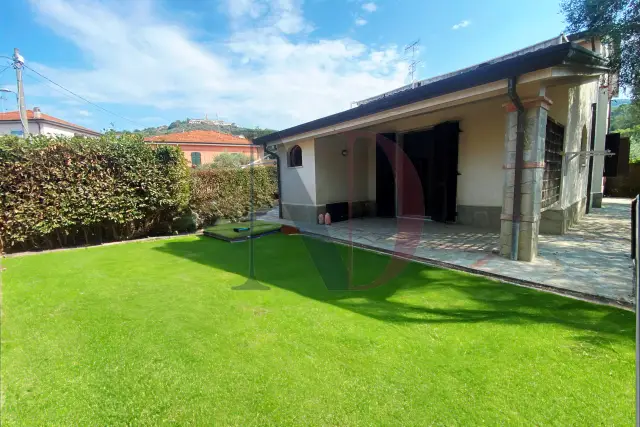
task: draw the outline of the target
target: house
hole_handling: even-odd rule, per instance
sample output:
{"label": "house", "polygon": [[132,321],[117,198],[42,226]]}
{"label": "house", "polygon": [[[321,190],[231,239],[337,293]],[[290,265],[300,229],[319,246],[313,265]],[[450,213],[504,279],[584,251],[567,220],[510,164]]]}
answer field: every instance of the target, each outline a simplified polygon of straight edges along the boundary
{"label": "house", "polygon": [[[83,136],[96,137],[101,135],[99,132],[74,124],[52,116],[42,113],[38,107],[34,107],[33,110],[27,110],[27,118],[30,134],[35,135]],[[0,135],[23,135],[23,129],[18,110],[9,112],[0,113]]]}
{"label": "house", "polygon": [[203,130],[192,131],[147,137],[143,140],[154,145],[175,145],[180,147],[184,153],[190,165],[195,166],[212,162],[216,156],[222,153],[239,153],[250,156],[252,150],[255,158],[262,158],[262,147],[257,147],[248,140],[240,137],[215,131]]}
{"label": "house", "polygon": [[360,102],[353,108],[258,138],[254,142],[280,158],[281,216],[292,221],[315,222],[319,214],[327,212],[342,217],[373,216],[397,218],[429,218],[434,221],[463,224],[500,233],[500,253],[513,259],[532,260],[537,255],[538,232],[562,234],[584,214],[586,205],[598,206],[602,197],[602,182],[604,158],[590,153],[604,150],[610,101],[615,94],[615,76],[610,76],[606,67],[607,48],[599,39],[580,35],[566,37],[562,35],[468,68],[418,82]]}

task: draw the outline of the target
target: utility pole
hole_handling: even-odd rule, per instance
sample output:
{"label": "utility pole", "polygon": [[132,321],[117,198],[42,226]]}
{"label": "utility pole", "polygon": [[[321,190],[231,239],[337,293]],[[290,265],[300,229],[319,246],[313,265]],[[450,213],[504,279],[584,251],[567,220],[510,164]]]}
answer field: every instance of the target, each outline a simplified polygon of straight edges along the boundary
{"label": "utility pole", "polygon": [[19,48],[14,48],[13,62],[13,66],[16,71],[18,102],[20,117],[23,129],[23,137],[29,137],[29,131],[24,96],[24,91],[22,77],[22,70],[24,63],[24,59],[19,53]]}

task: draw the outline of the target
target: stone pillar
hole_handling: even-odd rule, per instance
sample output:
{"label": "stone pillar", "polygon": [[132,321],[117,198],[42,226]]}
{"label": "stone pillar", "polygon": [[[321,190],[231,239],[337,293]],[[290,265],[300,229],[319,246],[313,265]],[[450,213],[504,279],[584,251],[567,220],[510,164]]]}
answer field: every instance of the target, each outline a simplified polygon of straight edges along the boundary
{"label": "stone pillar", "polygon": [[[544,166],[546,127],[548,109],[552,103],[550,99],[541,96],[536,98],[522,100],[525,107],[525,120],[524,167],[522,171],[521,190],[521,211],[518,256],[518,260],[531,261],[537,256],[538,250],[537,246],[541,211],[542,185]],[[504,167],[503,203],[501,217],[500,254],[509,258],[511,253],[515,163],[517,126],[517,112],[514,105],[510,102],[504,105],[507,114],[505,138]]]}

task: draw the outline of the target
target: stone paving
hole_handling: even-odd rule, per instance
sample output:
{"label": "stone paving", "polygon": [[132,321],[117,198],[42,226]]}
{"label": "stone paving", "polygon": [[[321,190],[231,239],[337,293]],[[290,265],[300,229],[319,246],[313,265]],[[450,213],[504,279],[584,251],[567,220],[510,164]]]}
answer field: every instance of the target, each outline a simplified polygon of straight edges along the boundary
{"label": "stone paving", "polygon": [[259,219],[296,226],[304,232],[404,255],[421,260],[461,268],[475,273],[496,276],[517,282],[548,287],[572,294],[583,294],[629,306],[632,302],[632,287],[633,265],[630,258],[630,199],[605,199],[601,209],[594,209],[566,234],[561,236],[541,235],[539,239],[539,255],[534,262],[515,262],[497,255],[499,233],[466,226],[411,219],[366,218],[336,223],[326,226],[305,223],[301,224],[279,219],[275,209]]}

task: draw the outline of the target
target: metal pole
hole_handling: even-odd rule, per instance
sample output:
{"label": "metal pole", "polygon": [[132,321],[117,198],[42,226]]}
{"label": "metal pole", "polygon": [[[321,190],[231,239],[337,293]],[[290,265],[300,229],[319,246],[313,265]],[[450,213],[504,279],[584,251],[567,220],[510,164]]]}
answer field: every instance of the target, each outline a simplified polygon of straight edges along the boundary
{"label": "metal pole", "polygon": [[250,234],[249,238],[250,244],[250,270],[249,274],[250,280],[255,280],[254,257],[254,238],[253,234],[254,226],[254,164],[254,151],[252,146],[250,149],[250,212]]}
{"label": "metal pole", "polygon": [[24,64],[24,59],[19,53],[19,49],[14,47],[13,64],[15,71],[16,69],[17,89],[18,103],[20,118],[22,124],[23,130],[23,137],[29,137],[29,130],[26,110],[24,98],[24,91],[22,79],[22,68]]}
{"label": "metal pole", "polygon": [[[638,309],[640,306],[640,294],[639,290],[640,284],[640,252],[636,247],[635,260],[635,270],[636,276],[634,285],[636,293],[636,427],[640,427],[640,344],[640,314]],[[640,230],[640,206],[638,206],[638,202],[640,199],[640,194],[636,198],[636,212],[635,210],[636,222],[634,232],[636,236],[636,242],[638,242],[638,230]]]}

